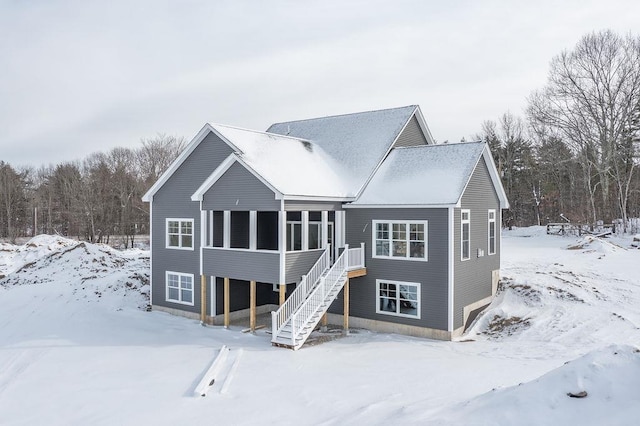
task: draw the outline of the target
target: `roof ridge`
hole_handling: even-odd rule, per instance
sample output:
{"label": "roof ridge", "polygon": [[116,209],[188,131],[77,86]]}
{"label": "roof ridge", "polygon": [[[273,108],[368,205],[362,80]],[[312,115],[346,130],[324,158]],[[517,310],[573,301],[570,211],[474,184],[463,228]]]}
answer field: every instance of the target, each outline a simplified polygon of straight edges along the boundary
{"label": "roof ridge", "polygon": [[451,146],[461,145],[474,144],[484,144],[485,142],[479,140],[479,141],[460,142],[450,143],[429,144],[421,145],[410,146],[394,147],[394,150],[400,150],[416,148],[434,147]]}
{"label": "roof ridge", "polygon": [[294,123],[306,121],[320,120],[322,119],[342,117],[371,113],[376,112],[380,112],[394,110],[413,107],[414,109],[418,107],[418,105],[406,105],[399,107],[386,108],[375,110],[365,111],[350,113],[331,115],[326,116],[303,119],[287,121],[273,123],[268,127],[270,128],[277,125],[290,123]]}
{"label": "roof ridge", "polygon": [[210,126],[214,128],[217,126],[222,127],[238,130],[249,132],[262,134],[276,137],[281,138],[291,139],[297,141],[312,143],[315,143],[312,141],[307,139],[286,135],[285,135],[252,129],[245,128],[241,127],[217,123],[209,123]]}

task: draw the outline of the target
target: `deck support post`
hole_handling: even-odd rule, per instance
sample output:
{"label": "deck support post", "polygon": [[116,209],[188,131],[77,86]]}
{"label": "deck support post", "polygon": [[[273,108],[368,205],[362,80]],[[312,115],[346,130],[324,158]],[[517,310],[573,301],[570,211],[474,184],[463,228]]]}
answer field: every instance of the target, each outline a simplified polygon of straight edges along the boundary
{"label": "deck support post", "polygon": [[250,282],[250,327],[251,333],[255,333],[256,323],[256,281],[252,280]]}
{"label": "deck support post", "polygon": [[224,300],[224,327],[228,329],[230,324],[230,291],[229,278],[225,276],[224,281],[224,286],[223,290],[224,294],[223,298]]}
{"label": "deck support post", "polygon": [[326,311],[325,313],[321,319],[321,332],[327,332],[328,319]]}
{"label": "deck support post", "polygon": [[347,277],[344,287],[344,292],[343,297],[344,301],[343,316],[343,334],[348,335],[349,333],[349,278]]}
{"label": "deck support post", "polygon": [[286,295],[286,284],[280,284],[279,287],[279,305],[283,305],[285,303]]}
{"label": "deck support post", "polygon": [[207,282],[206,277],[205,275],[201,275],[201,284],[200,282],[201,290],[201,323],[203,326],[206,322],[206,290]]}

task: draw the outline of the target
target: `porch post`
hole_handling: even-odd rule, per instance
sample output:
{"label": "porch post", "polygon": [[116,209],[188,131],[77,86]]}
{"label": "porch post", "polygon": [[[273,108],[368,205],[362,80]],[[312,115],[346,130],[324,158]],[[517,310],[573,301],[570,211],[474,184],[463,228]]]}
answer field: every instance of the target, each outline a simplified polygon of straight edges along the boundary
{"label": "porch post", "polygon": [[279,304],[282,305],[284,304],[286,297],[286,284],[280,284],[279,289]]}
{"label": "porch post", "polygon": [[327,331],[328,319],[326,311],[325,313],[321,319],[321,332],[325,332]]}
{"label": "porch post", "polygon": [[343,296],[344,300],[343,317],[343,334],[348,335],[349,333],[349,278],[347,277],[344,287],[344,292]]}
{"label": "porch post", "polygon": [[206,288],[207,282],[206,277],[205,275],[201,275],[201,281],[200,285],[201,289],[201,324],[204,325],[206,320]]}
{"label": "porch post", "polygon": [[322,211],[321,214],[322,239],[321,244],[321,248],[326,248],[328,243],[328,211]]}
{"label": "porch post", "polygon": [[255,332],[256,322],[256,281],[252,280],[250,283],[250,329],[253,334]]}
{"label": "porch post", "polygon": [[231,221],[231,211],[225,210],[223,213],[223,247],[226,248],[230,248],[230,243]]}
{"label": "porch post", "polygon": [[301,244],[303,252],[309,249],[308,239],[309,233],[309,211],[301,211]]}
{"label": "porch post", "polygon": [[225,276],[224,281],[224,290],[223,288],[224,296],[224,327],[228,329],[230,324],[230,297],[229,292],[230,294],[229,278]]}
{"label": "porch post", "polygon": [[257,211],[250,211],[249,214],[249,250],[257,250]]}

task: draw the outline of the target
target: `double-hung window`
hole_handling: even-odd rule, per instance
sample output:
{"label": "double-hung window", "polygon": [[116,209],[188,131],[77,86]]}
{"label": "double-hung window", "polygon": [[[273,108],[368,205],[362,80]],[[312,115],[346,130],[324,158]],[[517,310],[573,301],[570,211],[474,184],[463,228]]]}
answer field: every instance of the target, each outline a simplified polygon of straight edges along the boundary
{"label": "double-hung window", "polygon": [[373,236],[374,258],[408,259],[411,260],[427,260],[427,245],[428,225],[427,221],[391,221],[373,220]]}
{"label": "double-hung window", "polygon": [[496,253],[496,210],[488,210],[488,255],[492,255]]}
{"label": "double-hung window", "polygon": [[167,271],[166,274],[166,300],[172,302],[193,306],[194,304],[193,285],[194,275]]}
{"label": "double-hung window", "polygon": [[419,319],[420,317],[420,284],[416,283],[382,280],[376,280],[376,289],[377,293],[376,304],[376,312],[382,314],[398,316]]}
{"label": "double-hung window", "polygon": [[188,249],[192,251],[193,247],[194,219],[166,219],[166,248]]}
{"label": "double-hung window", "polygon": [[466,209],[461,211],[461,259],[466,260],[470,259],[470,210]]}

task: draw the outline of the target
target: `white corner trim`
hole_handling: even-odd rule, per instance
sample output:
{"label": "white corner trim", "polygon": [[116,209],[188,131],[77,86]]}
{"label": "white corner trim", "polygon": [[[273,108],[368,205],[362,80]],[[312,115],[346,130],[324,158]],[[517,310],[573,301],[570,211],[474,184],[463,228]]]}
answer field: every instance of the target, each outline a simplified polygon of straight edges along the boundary
{"label": "white corner trim", "polygon": [[418,104],[414,113],[419,126],[421,129],[427,140],[428,144],[432,145],[436,143],[435,142],[428,126],[420,108]]}
{"label": "white corner trim", "polygon": [[454,216],[455,210],[453,207],[449,207],[448,212],[448,331],[453,333],[454,329],[454,273],[455,269],[454,265],[455,257],[455,223]]}

